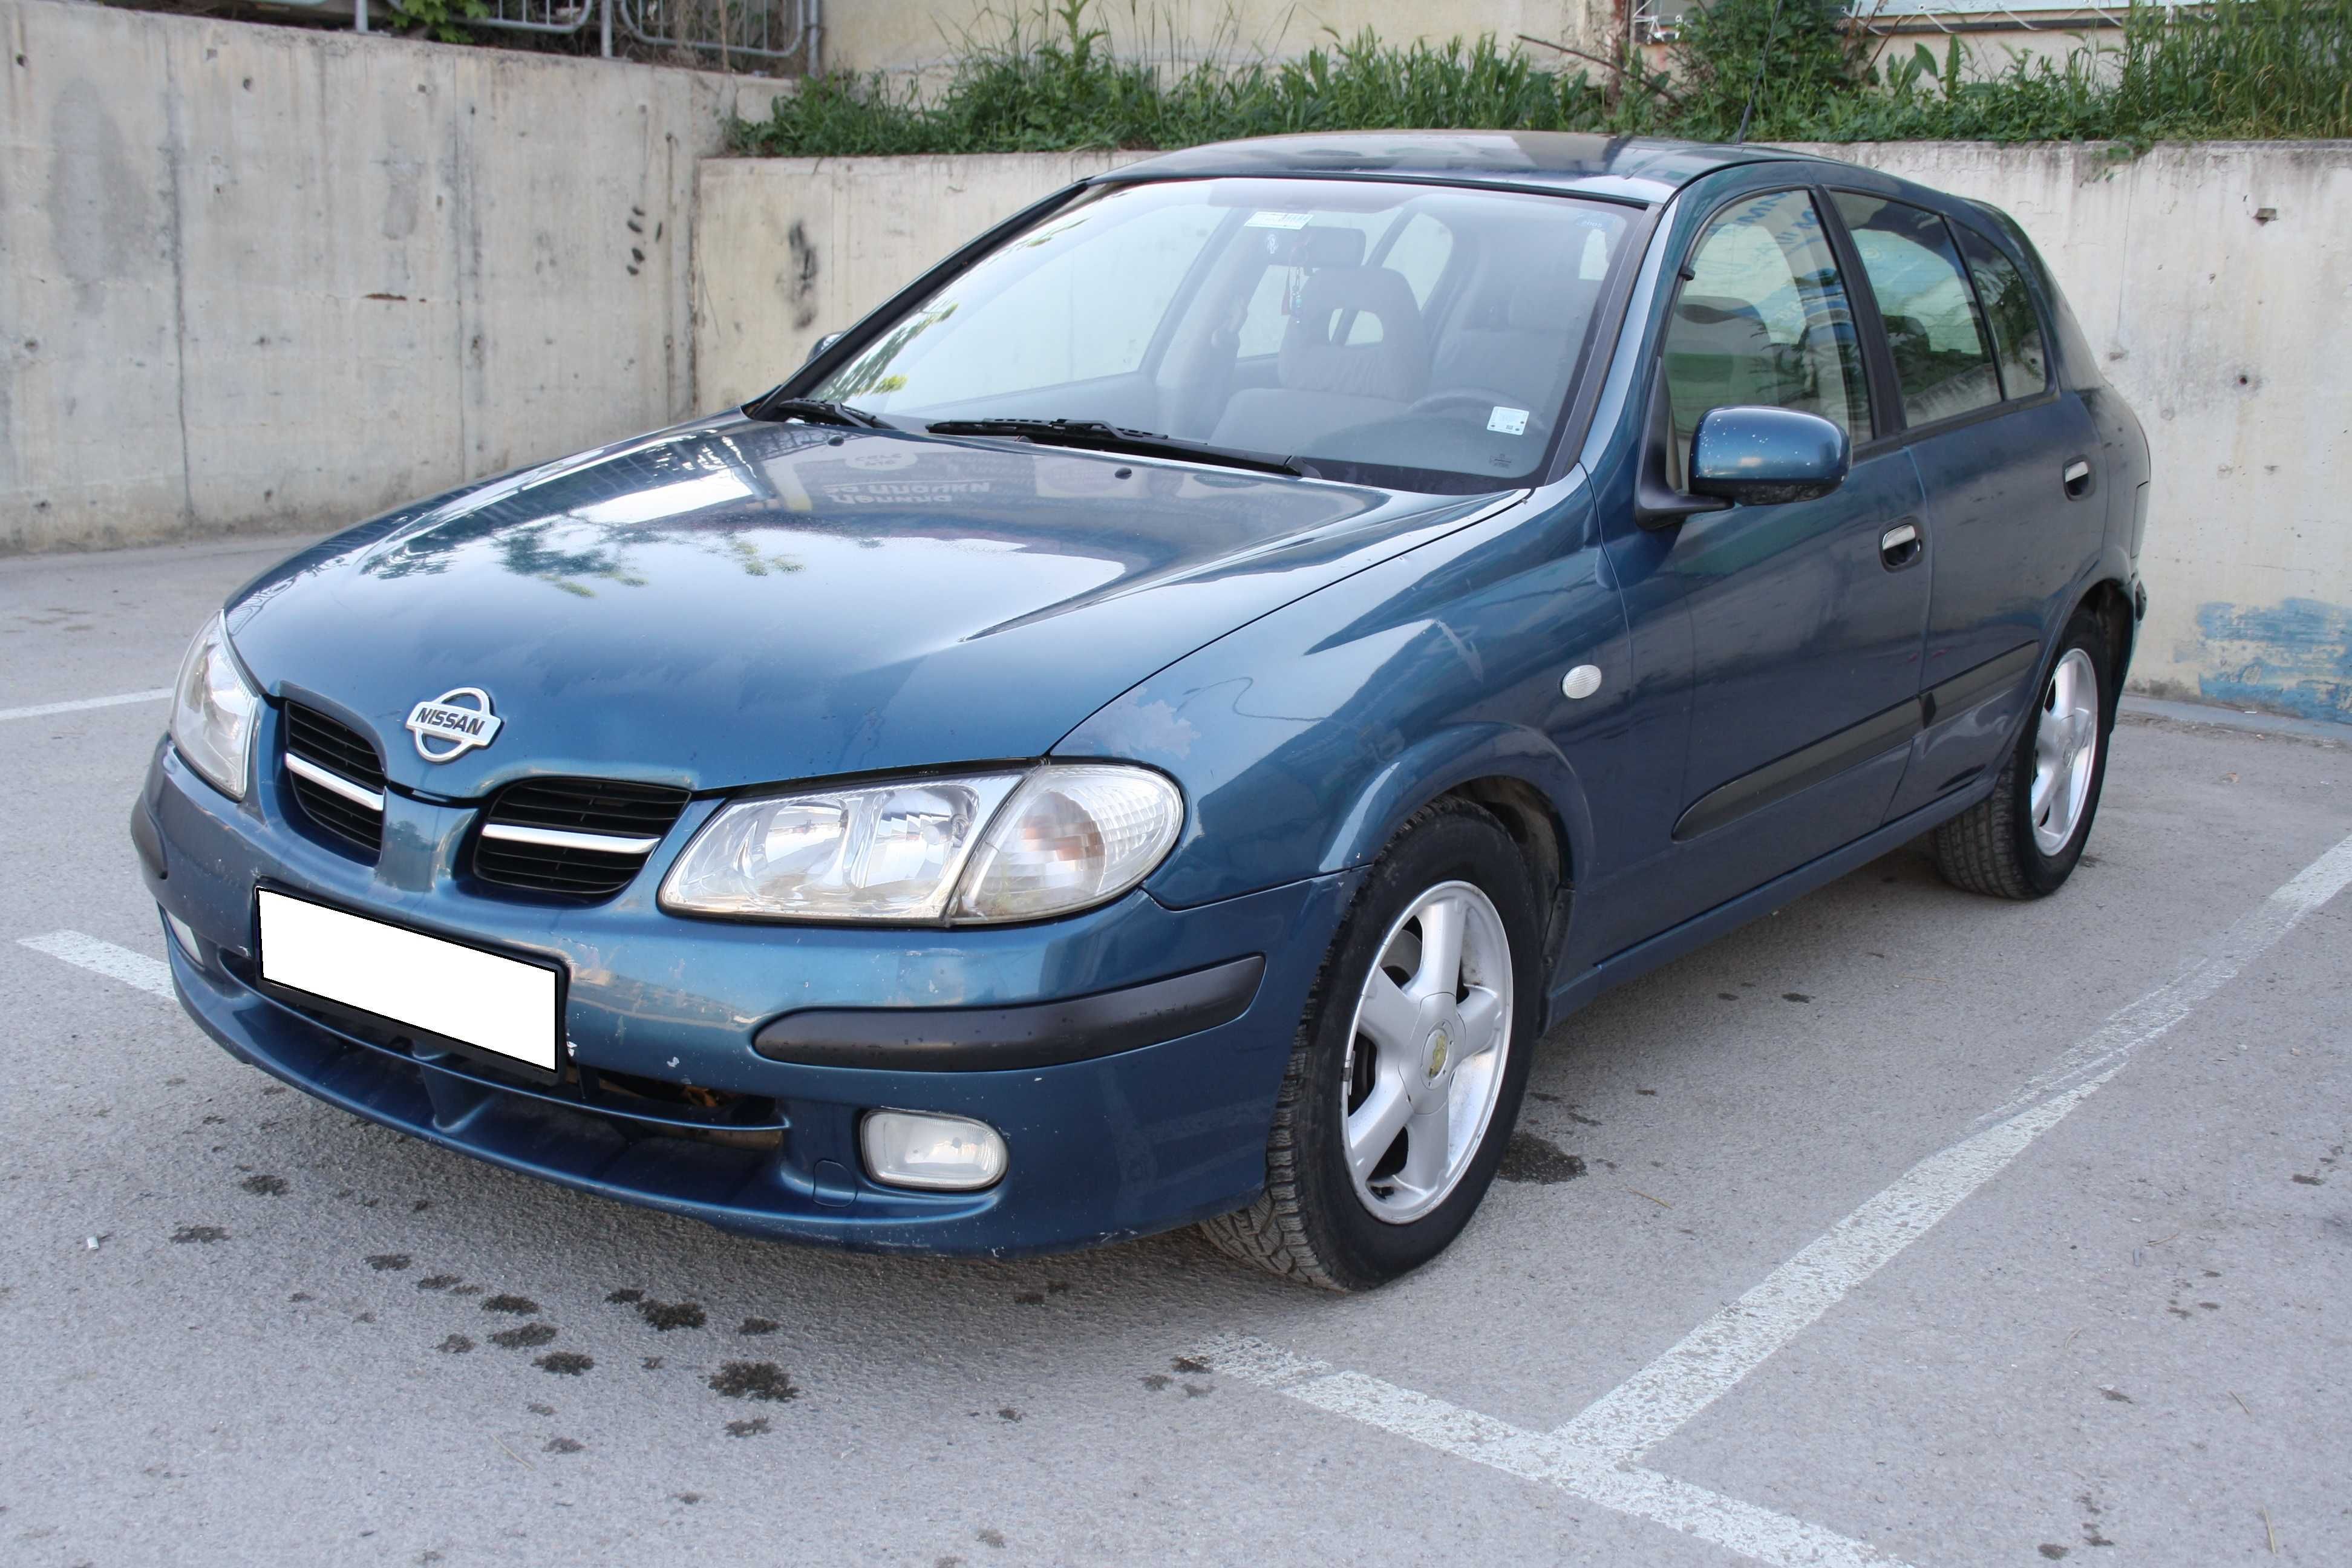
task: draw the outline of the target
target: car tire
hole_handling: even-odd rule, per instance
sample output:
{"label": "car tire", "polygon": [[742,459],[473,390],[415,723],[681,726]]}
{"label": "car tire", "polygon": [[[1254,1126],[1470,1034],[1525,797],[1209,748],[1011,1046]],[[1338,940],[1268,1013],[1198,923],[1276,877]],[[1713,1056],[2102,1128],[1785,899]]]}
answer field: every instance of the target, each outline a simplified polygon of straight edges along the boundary
{"label": "car tire", "polygon": [[[1208,1221],[1200,1228],[1222,1252],[1287,1279],[1339,1292],[1374,1288],[1411,1271],[1443,1251],[1464,1228],[1491,1184],[1519,1110],[1542,1002],[1537,889],[1522,853],[1494,816],[1469,802],[1448,798],[1423,809],[1404,825],[1372,868],[1319,971],[1281,1085],[1266,1149],[1266,1189],[1248,1208]],[[1447,928],[1456,957],[1452,982],[1444,980]],[[1432,931],[1442,933],[1433,952],[1423,942]],[[1392,1142],[1381,1142],[1401,1116]],[[1384,980],[1375,997],[1375,964]]]}
{"label": "car tire", "polygon": [[2016,900],[2051,895],[2065,882],[2082,856],[2100,800],[2114,719],[2108,642],[2099,623],[2088,612],[2078,612],[2069,625],[2043,679],[2041,695],[1989,796],[1935,831],[1933,845],[1937,868],[1947,882],[1968,890]]}

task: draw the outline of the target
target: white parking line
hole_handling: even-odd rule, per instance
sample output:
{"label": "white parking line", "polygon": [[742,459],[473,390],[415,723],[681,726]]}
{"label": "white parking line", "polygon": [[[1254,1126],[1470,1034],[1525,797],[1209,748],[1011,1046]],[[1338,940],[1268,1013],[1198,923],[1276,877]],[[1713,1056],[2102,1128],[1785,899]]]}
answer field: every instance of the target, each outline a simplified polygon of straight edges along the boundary
{"label": "white parking line", "polygon": [[1559,1429],[1559,1435],[1600,1456],[1620,1461],[1635,1458],[1694,1416],[1924,1234],[2123,1068],[2134,1053],[2167,1032],[2352,880],[2352,837],[2331,848],[2228,931],[2211,952],[2174,980],[2127,1005],[2042,1073],[1981,1131],[1924,1160],[1645,1368]]}
{"label": "white parking line", "polygon": [[1549,1484],[1592,1503],[1682,1531],[1760,1562],[1792,1568],[1901,1568],[1900,1560],[1824,1528],[1637,1466],[1614,1464],[1553,1434],[1534,1432],[1366,1375],[1297,1356],[1257,1339],[1236,1337],[1212,1342],[1191,1353],[1213,1371],[1526,1479]]}
{"label": "white parking line", "polygon": [[44,935],[19,939],[18,944],[171,1001],[176,996],[168,966],[161,961],[79,931],[63,930]]}
{"label": "white parking line", "polygon": [[1699,1414],[1958,1206],[2126,1067],[2134,1054],[2168,1031],[2352,881],[2352,837],[2339,842],[2239,921],[2180,976],[2127,1005],[2032,1080],[2021,1094],[1979,1124],[1981,1130],[1919,1163],[1750,1290],[1557,1430],[1538,1435],[1250,1340],[1227,1341],[1194,1353],[1216,1370],[1447,1452],[1559,1487],[1596,1503],[1681,1530],[1767,1563],[1790,1564],[1888,1563],[1875,1549],[1790,1517],[1696,1488],[1637,1466],[1638,1458]]}
{"label": "white parking line", "polygon": [[0,710],[0,721],[34,718],[75,711],[165,700],[172,696],[172,688],[151,689],[109,696],[68,700]]}

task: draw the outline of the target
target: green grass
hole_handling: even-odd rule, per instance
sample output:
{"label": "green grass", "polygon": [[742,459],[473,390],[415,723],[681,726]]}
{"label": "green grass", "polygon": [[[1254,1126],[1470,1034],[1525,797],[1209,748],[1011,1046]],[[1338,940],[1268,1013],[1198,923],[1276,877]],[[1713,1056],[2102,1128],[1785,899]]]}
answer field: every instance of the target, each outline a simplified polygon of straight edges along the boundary
{"label": "green grass", "polygon": [[1840,0],[1784,0],[1775,26],[1771,0],[1720,0],[1685,24],[1670,76],[1648,72],[1636,60],[1603,72],[1555,70],[1487,37],[1440,46],[1387,46],[1367,33],[1286,61],[1213,59],[1188,64],[1114,58],[1082,0],[1066,0],[1054,11],[1000,18],[997,37],[968,41],[949,81],[929,96],[880,77],[819,76],[776,102],[771,119],[734,126],[736,152],[777,156],[838,156],[1171,147],[1288,132],[1442,127],[1584,131],[1724,140],[1735,133],[1769,35],[1769,51],[1748,136],[1756,141],[2109,140],[2136,150],[2160,140],[2352,137],[2352,0],[2219,0],[2204,13],[2134,5],[2123,27],[2085,42],[2061,59],[1976,60],[1956,37],[1941,57],[1920,45],[1903,55],[1848,26]]}

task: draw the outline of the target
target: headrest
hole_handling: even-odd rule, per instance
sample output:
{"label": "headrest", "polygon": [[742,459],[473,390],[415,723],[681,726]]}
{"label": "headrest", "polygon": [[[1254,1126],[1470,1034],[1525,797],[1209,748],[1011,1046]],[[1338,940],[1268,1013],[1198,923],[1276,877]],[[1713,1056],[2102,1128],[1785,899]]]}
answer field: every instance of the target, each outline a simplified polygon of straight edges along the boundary
{"label": "headrest", "polygon": [[1312,268],[1355,268],[1361,266],[1366,252],[1366,236],[1360,229],[1340,226],[1309,226],[1289,233],[1274,252],[1274,260],[1280,265]]}
{"label": "headrest", "polygon": [[1711,325],[1735,321],[1762,326],[1761,316],[1752,305],[1735,297],[1718,297],[1685,294],[1677,302],[1676,313],[1699,324]]}
{"label": "headrest", "polygon": [[[1427,358],[1422,320],[1411,288],[1402,274],[1381,268],[1334,267],[1308,273],[1280,348],[1278,373],[1283,387],[1407,401],[1419,395],[1427,379]],[[1353,344],[1333,342],[1332,335],[1350,311],[1372,317],[1381,328],[1379,342]]]}
{"label": "headrest", "polygon": [[1325,334],[1330,330],[1329,315],[1335,310],[1350,310],[1370,313],[1381,321],[1385,337],[1392,325],[1408,318],[1417,328],[1420,311],[1404,276],[1387,268],[1329,267],[1311,274],[1301,287],[1293,325],[1306,324]]}
{"label": "headrest", "polygon": [[1685,296],[1677,303],[1671,346],[1675,352],[1750,356],[1763,352],[1770,341],[1769,331],[1755,306],[1733,297]]}

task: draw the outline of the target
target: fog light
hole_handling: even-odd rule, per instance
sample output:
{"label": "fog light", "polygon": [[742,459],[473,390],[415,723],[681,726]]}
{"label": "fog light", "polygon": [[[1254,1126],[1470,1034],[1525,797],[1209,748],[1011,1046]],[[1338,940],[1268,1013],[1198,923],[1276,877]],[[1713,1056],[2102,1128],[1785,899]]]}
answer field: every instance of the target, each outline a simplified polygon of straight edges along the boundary
{"label": "fog light", "polygon": [[188,956],[201,965],[203,962],[202,952],[196,934],[185,921],[165,910],[164,916],[167,925],[180,946]]}
{"label": "fog light", "polygon": [[861,1138],[866,1169],[876,1181],[890,1185],[937,1190],[965,1191],[985,1188],[999,1181],[1006,1170],[1007,1152],[1002,1137],[986,1124],[968,1119],[892,1110],[877,1110],[864,1118]]}

